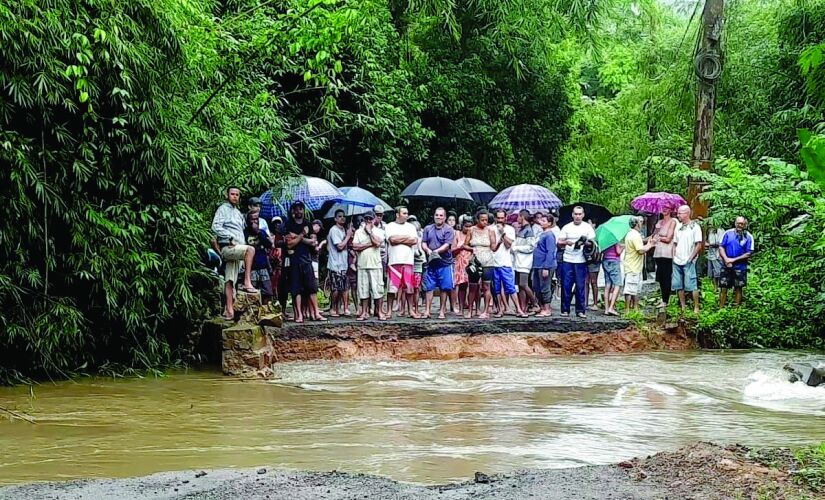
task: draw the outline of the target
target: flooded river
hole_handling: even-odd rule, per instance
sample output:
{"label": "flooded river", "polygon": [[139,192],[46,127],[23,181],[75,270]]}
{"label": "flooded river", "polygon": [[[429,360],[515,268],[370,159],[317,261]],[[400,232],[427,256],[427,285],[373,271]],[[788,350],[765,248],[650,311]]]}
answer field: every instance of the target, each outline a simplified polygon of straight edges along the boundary
{"label": "flooded river", "polygon": [[551,468],[610,463],[703,440],[761,446],[801,445],[825,440],[825,389],[787,383],[781,366],[790,360],[825,364],[825,355],[764,350],[760,352],[707,352],[612,355],[542,359],[465,360],[452,362],[292,363],[275,366],[280,379],[273,382],[244,382],[228,379],[215,372],[176,373],[161,379],[93,379],[35,386],[33,399],[27,387],[0,388],[0,405],[33,416],[37,425],[0,414],[0,483],[141,475],[159,471],[264,465],[292,469],[331,470],[376,474],[407,482],[432,483],[466,480],[476,471],[503,472],[526,468]]}

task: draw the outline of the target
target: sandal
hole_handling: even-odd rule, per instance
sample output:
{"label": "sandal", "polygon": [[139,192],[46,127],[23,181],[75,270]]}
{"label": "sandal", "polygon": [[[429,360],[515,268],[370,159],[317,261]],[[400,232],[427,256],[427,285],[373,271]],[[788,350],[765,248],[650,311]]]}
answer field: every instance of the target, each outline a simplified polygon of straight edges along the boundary
{"label": "sandal", "polygon": [[239,291],[250,294],[255,294],[259,293],[259,290],[258,290],[253,287],[240,286],[238,289]]}

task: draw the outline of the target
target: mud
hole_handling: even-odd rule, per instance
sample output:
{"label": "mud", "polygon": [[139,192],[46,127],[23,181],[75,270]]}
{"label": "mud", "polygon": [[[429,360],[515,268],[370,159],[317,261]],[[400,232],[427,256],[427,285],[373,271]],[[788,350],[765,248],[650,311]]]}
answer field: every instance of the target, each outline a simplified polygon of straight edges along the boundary
{"label": "mud", "polygon": [[[753,451],[741,446],[724,447],[708,443],[698,443],[674,452],[665,452],[612,465],[550,470],[531,470],[503,475],[486,475],[479,471],[465,483],[431,486],[422,486],[400,483],[381,477],[335,472],[292,472],[265,468],[170,472],[135,478],[76,481],[61,483],[41,483],[0,488],[0,499],[27,498],[138,498],[161,499],[204,498],[217,499],[241,498],[258,499],[268,498],[311,499],[507,499],[542,498],[569,499],[652,499],[669,498],[692,499],[753,498],[823,498],[822,493],[795,483],[791,471],[797,466],[789,449]],[[770,466],[760,461],[759,456],[770,457]]]}
{"label": "mud", "polygon": [[658,350],[688,350],[696,347],[695,342],[678,326],[656,330],[642,331],[624,321],[595,322],[580,322],[558,319],[537,321],[497,320],[484,322],[455,320],[433,323],[411,322],[341,322],[330,324],[290,325],[280,329],[266,329],[272,337],[272,358],[273,362],[320,360],[451,360],[474,357],[542,357],[560,355],[583,355],[595,353],[619,353]]}

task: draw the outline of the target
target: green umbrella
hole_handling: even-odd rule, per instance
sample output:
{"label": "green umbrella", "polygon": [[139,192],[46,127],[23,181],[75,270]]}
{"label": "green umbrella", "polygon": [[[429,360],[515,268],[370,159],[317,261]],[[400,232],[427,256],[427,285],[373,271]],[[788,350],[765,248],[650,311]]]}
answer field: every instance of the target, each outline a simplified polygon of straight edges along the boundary
{"label": "green umbrella", "polygon": [[610,218],[608,221],[597,227],[595,232],[596,236],[596,241],[599,247],[602,251],[622,241],[630,229],[629,221],[632,215],[623,215]]}

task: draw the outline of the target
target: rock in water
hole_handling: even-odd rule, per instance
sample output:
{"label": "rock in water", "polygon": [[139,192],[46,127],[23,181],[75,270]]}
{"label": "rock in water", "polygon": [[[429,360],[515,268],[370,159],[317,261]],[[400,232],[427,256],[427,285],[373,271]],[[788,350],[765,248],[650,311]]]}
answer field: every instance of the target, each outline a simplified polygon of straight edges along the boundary
{"label": "rock in water", "polygon": [[816,368],[808,364],[798,363],[789,363],[784,366],[784,370],[790,372],[789,379],[792,382],[801,381],[809,386],[817,386],[825,384],[825,368]]}

